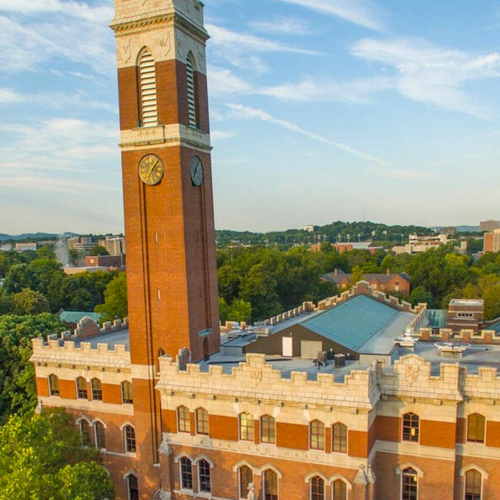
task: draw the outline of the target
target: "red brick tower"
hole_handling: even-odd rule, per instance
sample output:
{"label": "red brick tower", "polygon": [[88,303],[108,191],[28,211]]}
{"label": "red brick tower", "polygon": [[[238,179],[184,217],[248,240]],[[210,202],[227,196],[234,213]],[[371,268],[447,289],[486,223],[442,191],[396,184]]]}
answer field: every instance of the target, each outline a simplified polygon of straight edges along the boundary
{"label": "red brick tower", "polygon": [[192,362],[199,361],[218,351],[220,342],[217,294],[213,202],[205,57],[205,43],[208,37],[203,25],[203,5],[197,0],[115,0],[115,18],[112,23],[117,44],[120,116],[125,221],[127,241],[127,272],[132,372],[134,395],[134,421],[136,432],[141,498],[150,498],[159,486],[157,482],[158,447],[161,441],[161,424],[158,395],[154,389],[159,355],[168,354],[175,358],[181,349],[188,348]]}

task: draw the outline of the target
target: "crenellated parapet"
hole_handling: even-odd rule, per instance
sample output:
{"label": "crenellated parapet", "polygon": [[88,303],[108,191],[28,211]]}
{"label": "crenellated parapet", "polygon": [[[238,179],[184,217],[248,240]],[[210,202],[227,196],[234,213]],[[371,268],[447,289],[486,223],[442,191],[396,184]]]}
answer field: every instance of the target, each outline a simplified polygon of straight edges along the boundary
{"label": "crenellated parapet", "polygon": [[85,342],[63,341],[62,339],[45,341],[39,337],[32,340],[33,354],[30,361],[34,363],[36,367],[54,367],[58,368],[67,367],[74,368],[95,369],[103,371],[107,369],[130,371],[131,366],[130,353],[124,344],[117,344],[112,347],[104,343],[99,343],[94,346],[89,342]]}
{"label": "crenellated parapet", "polygon": [[276,404],[284,406],[354,408],[358,411],[371,411],[379,396],[374,369],[354,370],[344,378],[343,382],[335,382],[333,374],[317,374],[316,380],[309,380],[307,372],[292,372],[290,377],[284,377],[281,371],[266,362],[265,354],[247,354],[246,362],[240,364],[229,373],[224,373],[223,365],[211,365],[206,373],[200,365],[188,364],[185,370],[180,370],[175,362],[167,356],[160,359],[160,380],[156,387],[160,391],[170,395],[196,395],[209,398],[225,399],[235,401],[251,401],[260,404]]}
{"label": "crenellated parapet", "polygon": [[500,337],[495,330],[487,330],[487,329],[476,332],[471,329],[464,329],[457,333],[453,333],[452,329],[444,328],[439,329],[425,328],[421,328],[420,330],[415,332],[414,336],[419,337],[421,341],[451,341],[451,340],[476,344],[500,344]]}
{"label": "crenellated parapet", "polygon": [[63,341],[72,340],[87,339],[96,337],[102,335],[124,331],[129,329],[129,318],[122,319],[124,320],[117,319],[112,322],[104,322],[101,328],[91,317],[83,317],[77,324],[76,328],[73,331],[67,330],[59,334],[55,333],[47,336],[47,339],[51,341],[61,340]]}

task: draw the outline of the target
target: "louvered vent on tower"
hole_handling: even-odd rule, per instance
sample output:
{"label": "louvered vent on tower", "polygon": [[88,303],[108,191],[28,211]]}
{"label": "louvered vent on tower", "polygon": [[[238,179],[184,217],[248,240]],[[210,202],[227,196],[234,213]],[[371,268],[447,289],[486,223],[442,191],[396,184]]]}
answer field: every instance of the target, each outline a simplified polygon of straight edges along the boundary
{"label": "louvered vent on tower", "polygon": [[156,126],[158,122],[156,82],[155,63],[152,55],[148,50],[144,50],[141,55],[139,64],[140,74],[141,99],[142,107],[142,126],[147,127]]}
{"label": "louvered vent on tower", "polygon": [[195,128],[197,127],[196,98],[195,80],[194,71],[194,62],[193,57],[191,53],[189,53],[187,59],[186,65],[187,79],[187,90],[188,104],[189,122],[189,126]]}

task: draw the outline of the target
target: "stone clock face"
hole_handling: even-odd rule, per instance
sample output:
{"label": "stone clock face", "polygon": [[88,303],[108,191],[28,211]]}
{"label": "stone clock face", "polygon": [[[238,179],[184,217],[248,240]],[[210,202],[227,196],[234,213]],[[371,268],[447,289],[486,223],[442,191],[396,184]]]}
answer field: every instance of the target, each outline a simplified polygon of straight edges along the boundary
{"label": "stone clock face", "polygon": [[160,158],[152,154],[150,154],[144,157],[143,157],[139,164],[139,175],[141,180],[145,183],[149,185],[154,185],[158,184],[162,180],[164,173],[164,167],[162,162]]}
{"label": "stone clock face", "polygon": [[197,156],[193,156],[191,160],[190,168],[191,178],[193,185],[199,187],[203,182],[204,175],[203,166],[201,159]]}

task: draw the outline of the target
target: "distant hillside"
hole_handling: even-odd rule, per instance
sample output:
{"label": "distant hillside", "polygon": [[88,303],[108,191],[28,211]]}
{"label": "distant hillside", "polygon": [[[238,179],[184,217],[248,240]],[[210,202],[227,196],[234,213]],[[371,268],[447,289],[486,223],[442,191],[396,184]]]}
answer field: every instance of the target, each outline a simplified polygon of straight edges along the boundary
{"label": "distant hillside", "polygon": [[59,237],[68,237],[77,236],[77,234],[68,232],[62,235],[47,233],[37,232],[39,233],[25,233],[17,235],[12,235],[0,233],[0,241],[6,241],[10,240],[14,241],[31,240],[38,240],[55,239]]}
{"label": "distant hillside", "polygon": [[[464,233],[472,233],[479,232],[479,226],[459,225],[461,226],[453,226],[455,227],[457,232]],[[438,232],[443,228],[448,226],[436,226],[431,228],[432,229]]]}
{"label": "distant hillside", "polygon": [[415,233],[422,235],[433,234],[433,229],[419,226],[389,226],[384,224],[371,222],[346,222],[338,221],[324,226],[314,226],[314,231],[310,232],[303,229],[294,229],[265,233],[256,233],[245,231],[217,230],[216,235],[219,246],[225,246],[232,243],[245,245],[252,244],[275,244],[289,246],[296,244],[321,242],[325,241],[333,243],[339,242],[372,241],[373,246],[382,246],[387,247],[408,242],[408,236]]}

